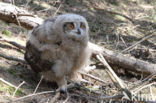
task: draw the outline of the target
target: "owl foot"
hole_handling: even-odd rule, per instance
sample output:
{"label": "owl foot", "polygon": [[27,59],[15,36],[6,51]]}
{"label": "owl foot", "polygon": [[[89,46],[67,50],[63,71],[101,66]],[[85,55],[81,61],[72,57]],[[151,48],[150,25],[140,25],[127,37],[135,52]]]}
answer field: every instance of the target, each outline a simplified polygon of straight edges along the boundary
{"label": "owl foot", "polygon": [[60,87],[55,91],[58,91],[62,94],[66,94],[67,92],[67,87],[64,85]]}
{"label": "owl foot", "polygon": [[67,87],[65,85],[61,87],[60,90],[61,93],[66,93],[67,91]]}

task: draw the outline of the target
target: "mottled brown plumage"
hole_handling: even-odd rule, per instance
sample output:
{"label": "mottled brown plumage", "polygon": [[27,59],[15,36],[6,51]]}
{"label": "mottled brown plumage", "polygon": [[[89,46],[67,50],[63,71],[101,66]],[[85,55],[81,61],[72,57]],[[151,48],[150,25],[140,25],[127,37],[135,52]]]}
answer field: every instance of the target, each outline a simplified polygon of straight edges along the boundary
{"label": "mottled brown plumage", "polygon": [[47,60],[43,60],[41,57],[42,53],[42,51],[40,51],[33,45],[28,41],[26,45],[26,51],[25,56],[24,56],[26,61],[30,64],[31,68],[37,73],[39,73],[43,71],[49,71],[54,64],[54,63]]}
{"label": "mottled brown plumage", "polygon": [[88,63],[91,53],[90,48],[89,50],[88,43],[89,37],[88,33],[89,27],[88,29],[88,24],[85,18],[79,15],[73,14],[66,14],[45,20],[45,22],[41,25],[34,28],[30,34],[30,36],[26,46],[26,49],[25,58],[35,72],[41,74],[47,80],[52,81],[56,81],[60,89],[65,90],[66,90],[66,84],[67,86],[66,77],[67,76],[72,79],[77,73],[77,71],[86,67]]}

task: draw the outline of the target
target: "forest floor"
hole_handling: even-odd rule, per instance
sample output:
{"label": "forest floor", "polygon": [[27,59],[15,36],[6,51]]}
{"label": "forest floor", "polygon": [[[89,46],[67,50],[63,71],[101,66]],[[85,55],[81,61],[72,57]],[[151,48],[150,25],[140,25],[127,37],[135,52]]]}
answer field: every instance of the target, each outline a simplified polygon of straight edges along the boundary
{"label": "forest floor", "polygon": [[[64,0],[64,2],[53,0],[31,0],[28,3],[27,0],[18,0],[20,1],[15,1],[15,5],[19,7],[27,10],[40,17],[45,19],[49,17],[65,13],[74,13],[79,14],[85,17],[89,23],[90,31],[90,41],[102,46],[108,49],[128,55],[151,63],[156,64],[156,36],[145,40],[129,50],[123,51],[128,47],[134,44],[151,33],[156,31],[156,1],[152,0]],[[81,84],[83,85],[75,87],[68,90],[68,98],[64,95],[58,96],[54,93],[39,95],[23,99],[14,103],[50,103],[53,101],[59,103],[65,102],[68,103],[108,103],[106,102],[118,103],[122,102],[121,100],[111,99],[97,99],[101,96],[107,97],[116,95],[121,93],[119,89],[115,86],[111,80],[103,67],[97,65],[97,68],[88,73],[104,81],[104,83],[93,79],[90,77],[83,75],[83,78],[89,82]],[[6,103],[15,98],[19,98],[25,95],[33,94],[36,87],[40,80],[40,78],[32,71],[28,65],[21,63],[5,59],[0,57],[0,103]],[[132,73],[126,71],[120,68],[112,67],[117,74],[124,82],[129,89],[135,91],[137,95],[145,96],[151,100],[156,100],[156,83],[154,83],[156,80],[156,75],[147,77],[142,74]],[[0,53],[18,58],[23,59],[24,51],[17,48],[5,42],[1,41],[2,38],[8,40],[14,41],[24,46],[25,46],[29,31],[21,27],[11,24],[0,21]],[[38,88],[37,92],[41,92],[46,91],[55,90],[56,86],[53,84],[43,80]],[[16,93],[13,97],[15,90],[14,86],[17,87],[24,81],[24,83]],[[93,65],[98,64],[98,61],[92,60],[91,63]],[[12,84],[12,85],[2,82],[2,79]],[[153,85],[148,86],[146,85],[152,83]],[[146,86],[148,87],[141,89],[141,87],[145,87]]]}

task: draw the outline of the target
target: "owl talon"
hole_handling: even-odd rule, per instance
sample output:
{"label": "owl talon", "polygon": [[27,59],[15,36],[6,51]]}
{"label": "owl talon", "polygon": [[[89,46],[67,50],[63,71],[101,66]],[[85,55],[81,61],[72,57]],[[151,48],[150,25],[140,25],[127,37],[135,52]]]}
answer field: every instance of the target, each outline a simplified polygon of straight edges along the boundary
{"label": "owl talon", "polygon": [[60,86],[60,93],[64,93],[62,94],[67,93],[67,89],[65,85],[64,84],[61,88]]}
{"label": "owl talon", "polygon": [[67,90],[62,90],[61,88],[60,93],[62,94],[66,94],[67,92]]}
{"label": "owl talon", "polygon": [[60,89],[60,93],[66,93],[67,91],[67,89]]}

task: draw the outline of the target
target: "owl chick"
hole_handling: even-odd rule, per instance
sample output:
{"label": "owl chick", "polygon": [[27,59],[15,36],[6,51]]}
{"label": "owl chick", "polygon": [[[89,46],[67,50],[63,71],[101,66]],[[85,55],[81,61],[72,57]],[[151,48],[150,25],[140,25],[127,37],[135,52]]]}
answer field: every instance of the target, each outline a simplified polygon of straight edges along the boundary
{"label": "owl chick", "polygon": [[85,18],[79,15],[75,14],[64,14],[54,17],[55,18],[50,18],[44,21],[44,23],[34,28],[30,34],[29,39],[27,42],[26,48],[25,59],[30,65],[33,70],[43,76],[46,80],[51,81],[55,81],[58,85],[60,90],[66,91],[67,83],[66,77],[73,78],[77,75],[77,71],[86,67],[89,61],[91,53],[88,44],[89,37],[88,32],[89,29],[88,24]]}

